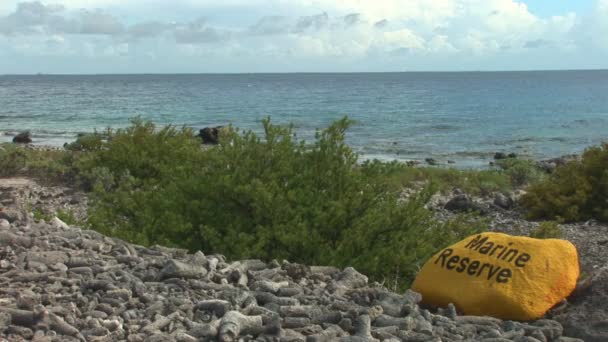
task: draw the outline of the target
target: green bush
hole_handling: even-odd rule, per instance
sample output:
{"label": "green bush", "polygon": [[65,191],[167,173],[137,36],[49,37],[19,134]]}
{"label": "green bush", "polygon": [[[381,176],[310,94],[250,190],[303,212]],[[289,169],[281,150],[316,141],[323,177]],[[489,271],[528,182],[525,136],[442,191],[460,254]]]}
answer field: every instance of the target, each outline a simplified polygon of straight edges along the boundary
{"label": "green bush", "polygon": [[544,171],[538,167],[537,163],[531,160],[509,158],[496,161],[496,165],[505,172],[508,176],[513,187],[518,187],[542,181],[546,175]]}
{"label": "green bush", "polygon": [[522,199],[523,206],[527,209],[529,217],[533,219],[559,219],[568,222],[585,220],[593,218],[604,222],[608,221],[608,143],[600,147],[593,147],[586,150],[580,162],[571,162],[557,168],[555,172],[547,179],[530,187],[527,193]]}
{"label": "green bush", "polygon": [[559,226],[558,222],[552,221],[547,221],[540,223],[540,225],[530,233],[530,237],[540,239],[561,239],[563,236],[563,232]]}
{"label": "green bush", "polygon": [[4,144],[0,150],[0,177],[5,177],[17,175],[20,171],[24,169],[26,165],[26,154],[24,150],[15,147],[8,144]]}
{"label": "green bush", "polygon": [[392,166],[381,163],[357,163],[357,155],[344,143],[344,135],[351,122],[345,118],[317,133],[313,146],[294,140],[291,127],[278,127],[265,120],[263,136],[230,128],[223,133],[218,146],[204,151],[190,130],[166,127],[159,130],[152,124],[136,120],[131,127],[110,133],[103,146],[79,157],[76,167],[93,189],[93,205],[89,218],[90,225],[101,232],[142,244],[161,244],[226,255],[230,258],[286,259],[304,263],[354,267],[378,280],[391,278],[400,273],[405,287],[419,266],[438,249],[479,230],[479,222],[463,218],[441,223],[423,206],[433,192],[428,187],[406,203],[398,201],[400,189],[395,189],[386,174]]}
{"label": "green bush", "polygon": [[95,151],[99,150],[103,147],[106,140],[111,133],[109,128],[104,135],[96,132],[91,134],[83,134],[78,136],[77,140],[65,146],[66,149],[72,151]]}
{"label": "green bush", "polygon": [[64,181],[72,176],[71,162],[72,156],[65,151],[54,149],[34,149],[9,143],[0,145],[0,177],[4,177],[25,176],[34,177],[43,182],[59,182]]}
{"label": "green bush", "polygon": [[498,191],[506,192],[512,189],[511,181],[508,175],[501,170],[472,170],[451,168],[433,167],[424,167],[410,166],[406,164],[398,162],[383,162],[376,160],[366,161],[363,165],[374,170],[378,177],[384,178],[391,189],[397,191],[406,188],[418,188],[423,184],[427,184],[432,183],[439,191],[446,192],[450,192],[455,188],[459,188],[470,194],[479,195],[486,195]]}

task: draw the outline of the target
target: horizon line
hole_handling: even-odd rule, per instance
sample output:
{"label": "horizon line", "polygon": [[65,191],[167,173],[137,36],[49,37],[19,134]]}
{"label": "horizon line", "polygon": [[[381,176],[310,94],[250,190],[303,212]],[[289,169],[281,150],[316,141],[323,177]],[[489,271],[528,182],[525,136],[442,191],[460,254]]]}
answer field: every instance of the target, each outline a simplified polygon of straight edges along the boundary
{"label": "horizon line", "polygon": [[510,70],[422,70],[400,71],[304,71],[282,72],[151,72],[129,73],[48,73],[44,72],[32,73],[0,73],[0,77],[5,76],[115,76],[124,75],[128,76],[145,75],[284,75],[307,74],[376,74],[415,73],[504,73],[527,72],[562,72],[585,71],[608,71],[608,68],[582,68],[578,69],[532,69]]}

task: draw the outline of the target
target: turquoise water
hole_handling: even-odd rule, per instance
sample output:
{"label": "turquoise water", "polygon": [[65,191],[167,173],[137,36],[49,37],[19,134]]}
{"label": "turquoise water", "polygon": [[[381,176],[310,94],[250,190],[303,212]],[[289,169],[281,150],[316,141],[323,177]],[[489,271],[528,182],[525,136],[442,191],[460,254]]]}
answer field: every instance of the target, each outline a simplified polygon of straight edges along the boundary
{"label": "turquoise water", "polygon": [[311,139],[316,129],[325,127],[334,120],[347,115],[358,122],[349,132],[348,141],[363,158],[417,160],[432,157],[440,161],[455,160],[457,166],[486,165],[496,151],[511,152],[537,159],[580,152],[589,145],[601,143],[608,136],[608,71],[549,71],[541,72],[299,74],[164,75],[34,76],[0,76],[0,140],[9,141],[14,133],[27,129],[33,132],[35,143],[57,145],[73,140],[77,133],[127,125],[129,118],[139,115],[156,122],[197,127],[230,124],[245,129],[261,130],[260,119],[270,116],[275,123],[293,123],[300,138]]}

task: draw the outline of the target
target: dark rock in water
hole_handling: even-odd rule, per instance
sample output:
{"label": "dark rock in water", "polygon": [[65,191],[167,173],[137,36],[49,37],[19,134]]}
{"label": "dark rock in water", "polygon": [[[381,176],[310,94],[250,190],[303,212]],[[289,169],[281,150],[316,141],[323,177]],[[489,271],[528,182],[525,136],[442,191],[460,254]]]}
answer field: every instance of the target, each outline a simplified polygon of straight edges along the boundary
{"label": "dark rock in water", "polygon": [[32,137],[31,132],[27,131],[25,132],[20,133],[13,138],[13,143],[17,143],[26,144],[32,143]]}
{"label": "dark rock in water", "polygon": [[438,165],[438,163],[435,159],[431,158],[427,158],[426,157],[425,162],[428,164],[432,166]]}
{"label": "dark rock in water", "polygon": [[494,156],[494,159],[497,160],[506,159],[508,158],[507,154],[506,154],[502,152],[496,152]]}
{"label": "dark rock in water", "polygon": [[455,164],[456,162],[452,160],[448,160],[447,163],[450,164]]}
{"label": "dark rock in water", "polygon": [[201,138],[203,142],[203,144],[218,144],[219,142],[219,137],[220,133],[224,127],[225,126],[218,126],[214,127],[206,127],[200,130],[198,135],[196,136]]}
{"label": "dark rock in water", "polygon": [[569,300],[569,304],[567,310],[558,314],[552,315],[554,319],[562,324],[566,336],[576,337],[588,342],[593,342],[608,341],[608,312],[606,309],[608,306],[608,264],[598,270],[579,285]]}
{"label": "dark rock in water", "polygon": [[517,154],[513,153],[510,153],[506,156],[509,158],[517,158]]}

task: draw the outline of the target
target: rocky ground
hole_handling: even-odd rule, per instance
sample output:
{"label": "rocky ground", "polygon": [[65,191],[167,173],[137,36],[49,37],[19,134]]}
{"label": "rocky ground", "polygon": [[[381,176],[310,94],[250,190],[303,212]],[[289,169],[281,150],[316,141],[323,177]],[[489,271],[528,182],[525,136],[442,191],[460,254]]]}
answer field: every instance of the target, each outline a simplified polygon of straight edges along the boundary
{"label": "rocky ground", "polygon": [[[59,219],[34,219],[33,208],[49,213],[61,210],[79,218],[86,216],[86,196],[70,189],[55,187],[43,187],[28,179],[0,179],[0,319],[0,341],[249,341],[496,341],[578,341],[572,336],[588,341],[608,341],[608,272],[606,255],[607,227],[594,222],[563,226],[565,236],[576,244],[581,254],[581,263],[589,275],[569,301],[556,308],[544,319],[533,322],[502,321],[494,318],[459,315],[453,306],[431,311],[420,306],[420,296],[414,292],[394,293],[374,283],[352,268],[341,270],[330,267],[300,265],[283,261],[264,262],[257,260],[228,261],[221,255],[190,254],[183,250],[157,246],[145,248],[65,224]],[[483,213],[492,219],[492,230],[506,230],[520,227],[516,233],[524,233],[537,225],[520,218],[514,210],[496,205],[496,199],[472,199],[458,191],[448,196],[437,196],[430,205],[440,215],[449,216],[460,207],[447,204],[453,200],[488,209]]]}

